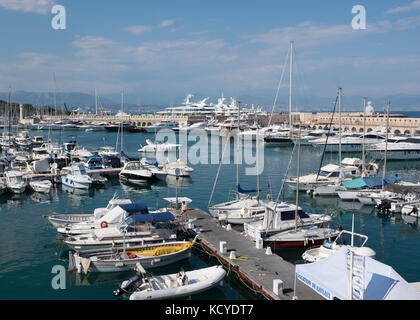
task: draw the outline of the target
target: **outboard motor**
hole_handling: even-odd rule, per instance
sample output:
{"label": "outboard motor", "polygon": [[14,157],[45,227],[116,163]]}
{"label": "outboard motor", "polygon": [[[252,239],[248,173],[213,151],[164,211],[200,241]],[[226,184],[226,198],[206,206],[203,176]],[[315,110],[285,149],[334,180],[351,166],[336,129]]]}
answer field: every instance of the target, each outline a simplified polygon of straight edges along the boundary
{"label": "outboard motor", "polygon": [[135,292],[138,287],[143,283],[143,279],[142,276],[138,275],[137,275],[125,281],[121,284],[120,288],[112,292],[116,296],[120,296],[125,293],[131,293]]}
{"label": "outboard motor", "polygon": [[382,212],[389,211],[391,208],[391,201],[386,199],[384,199],[384,201],[383,199],[379,205],[377,205],[377,209],[381,211]]}

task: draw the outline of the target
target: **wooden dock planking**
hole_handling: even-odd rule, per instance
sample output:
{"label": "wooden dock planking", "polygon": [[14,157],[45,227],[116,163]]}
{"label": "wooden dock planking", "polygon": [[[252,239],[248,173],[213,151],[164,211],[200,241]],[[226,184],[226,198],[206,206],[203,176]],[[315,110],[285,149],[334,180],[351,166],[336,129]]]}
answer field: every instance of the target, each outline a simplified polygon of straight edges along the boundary
{"label": "wooden dock planking", "polygon": [[[294,297],[293,287],[294,289],[295,266],[275,254],[270,255],[266,255],[266,249],[256,249],[255,242],[245,237],[235,230],[229,231],[219,225],[217,220],[212,217],[207,213],[199,209],[190,209],[187,216],[191,219],[196,218],[194,225],[201,230],[197,241],[209,254],[216,255],[220,262],[221,262],[251,287],[262,294],[266,298],[272,300],[290,300]],[[301,300],[323,300],[323,298],[298,280],[296,283],[297,298]],[[276,278],[283,281],[284,294],[278,297],[273,291],[273,282]],[[219,251],[219,245],[220,241],[227,241],[227,254],[222,255]],[[232,250],[236,251],[236,255],[237,259],[233,260],[228,259]]]}

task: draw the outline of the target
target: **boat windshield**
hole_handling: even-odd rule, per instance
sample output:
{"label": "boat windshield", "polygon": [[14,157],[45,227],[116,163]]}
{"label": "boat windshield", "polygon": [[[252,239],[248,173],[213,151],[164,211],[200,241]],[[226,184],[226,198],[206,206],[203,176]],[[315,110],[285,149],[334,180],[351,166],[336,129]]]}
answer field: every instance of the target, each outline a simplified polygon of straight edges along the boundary
{"label": "boat windshield", "polygon": [[324,177],[328,176],[329,172],[325,171],[321,171],[319,175],[319,176],[323,176]]}
{"label": "boat windshield", "polygon": [[[293,220],[295,219],[295,210],[291,210],[293,211],[286,211],[281,213],[281,219],[282,221]],[[306,214],[303,210],[299,210],[298,212],[298,216],[302,219],[305,218],[309,218],[308,214]]]}
{"label": "boat windshield", "polygon": [[142,169],[142,167],[140,163],[138,162],[131,162],[133,163],[129,163],[126,168],[128,170],[138,170]]}

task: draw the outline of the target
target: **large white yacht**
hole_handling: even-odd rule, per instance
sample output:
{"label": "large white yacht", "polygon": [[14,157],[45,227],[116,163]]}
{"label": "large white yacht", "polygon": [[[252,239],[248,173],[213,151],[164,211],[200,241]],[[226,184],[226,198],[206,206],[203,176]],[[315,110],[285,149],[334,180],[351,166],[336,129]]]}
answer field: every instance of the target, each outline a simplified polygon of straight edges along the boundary
{"label": "large white yacht", "polygon": [[383,159],[385,150],[387,150],[387,160],[420,160],[420,136],[416,136],[408,137],[403,136],[401,137],[395,137],[388,139],[388,145],[384,142],[372,145],[368,148],[369,155],[374,159],[380,160]]}

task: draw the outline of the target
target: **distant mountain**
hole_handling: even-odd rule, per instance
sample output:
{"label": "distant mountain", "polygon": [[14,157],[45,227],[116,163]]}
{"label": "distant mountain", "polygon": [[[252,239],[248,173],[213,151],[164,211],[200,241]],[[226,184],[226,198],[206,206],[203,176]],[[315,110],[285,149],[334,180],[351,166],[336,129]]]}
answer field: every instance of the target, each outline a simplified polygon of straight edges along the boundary
{"label": "distant mountain", "polygon": [[[149,94],[142,95],[134,93],[126,93],[124,96],[124,111],[134,113],[152,113],[163,109],[169,106],[176,106],[181,105],[186,96],[177,96],[170,99],[160,96]],[[369,101],[372,101],[376,112],[383,112],[385,108],[387,101],[391,101],[391,112],[416,111],[420,111],[420,95],[396,94],[380,97],[367,97]],[[309,112],[324,111],[332,111],[336,96],[326,97],[305,94],[295,93],[293,97],[293,111]],[[86,112],[95,112],[95,97],[91,94],[76,92],[58,92],[56,95],[56,101],[57,109],[62,109],[65,103],[69,110],[73,110],[79,108]],[[251,92],[238,92],[223,95],[230,101],[230,97],[234,97],[240,101],[243,107],[250,108],[252,105],[261,107],[270,112],[273,106],[275,93],[270,90],[255,90]],[[18,103],[27,104],[31,104],[37,107],[48,105],[54,107],[54,93],[50,92],[35,92],[17,91],[12,93],[12,101]],[[98,110],[102,109],[117,112],[121,109],[121,94],[107,94],[98,96]],[[363,100],[363,96],[349,96],[343,95],[342,111],[362,111]],[[276,105],[275,112],[288,112],[288,97],[287,93],[283,92],[278,97]],[[211,103],[216,103],[221,94],[206,95],[205,93],[194,93],[193,101],[199,101],[209,96]],[[0,99],[8,101],[8,92],[0,94]]]}

